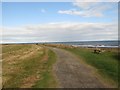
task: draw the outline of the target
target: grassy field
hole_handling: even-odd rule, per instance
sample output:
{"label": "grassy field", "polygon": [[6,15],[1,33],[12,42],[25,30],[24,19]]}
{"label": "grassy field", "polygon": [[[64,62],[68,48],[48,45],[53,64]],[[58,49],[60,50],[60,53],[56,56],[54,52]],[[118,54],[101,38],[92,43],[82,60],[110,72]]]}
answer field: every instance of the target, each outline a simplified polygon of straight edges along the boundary
{"label": "grassy field", "polygon": [[52,72],[52,67],[56,60],[56,55],[52,51],[48,49],[43,47],[43,46],[33,44],[27,45],[23,44],[25,45],[20,44],[22,45],[2,45],[3,52],[2,54],[3,64],[2,70],[3,68],[3,87],[6,88],[42,88],[57,87],[57,81],[56,81]]}
{"label": "grassy field", "polygon": [[[97,54],[93,53],[93,49],[81,48],[63,48],[73,53],[79,57],[87,63],[92,66],[96,68],[99,74],[101,75],[109,81],[107,82],[110,82],[115,85],[119,84],[118,83],[118,69],[120,69],[120,67],[118,67],[118,61],[119,63],[118,56],[118,49],[105,49],[105,52],[101,53],[102,54]],[[119,77],[120,79],[120,76]]]}
{"label": "grassy field", "polygon": [[[53,88],[58,87],[58,83],[55,78],[52,71],[52,67],[55,62],[56,62],[57,58],[54,52],[45,47],[43,46],[45,45],[26,44],[22,45],[23,44],[20,44],[16,45],[2,45],[2,56],[3,64],[2,62],[3,70],[3,87],[6,88]],[[119,65],[118,50],[116,49],[105,49],[105,52],[98,54],[93,53],[94,47],[93,49],[89,48],[75,48],[70,46],[60,45],[48,45],[48,46],[61,48],[71,52],[72,53],[79,57],[80,59],[81,60],[88,64],[92,66],[96,69],[98,74],[100,74],[103,78],[104,79],[111,83],[111,84],[116,85],[118,84],[118,79],[120,79],[118,69],[120,69]]]}

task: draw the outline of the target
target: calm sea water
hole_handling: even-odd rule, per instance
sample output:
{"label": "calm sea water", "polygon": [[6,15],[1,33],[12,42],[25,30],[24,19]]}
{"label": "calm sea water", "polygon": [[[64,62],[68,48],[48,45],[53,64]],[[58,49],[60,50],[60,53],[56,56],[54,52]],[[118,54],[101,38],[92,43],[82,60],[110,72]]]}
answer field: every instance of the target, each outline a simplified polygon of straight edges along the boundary
{"label": "calm sea water", "polygon": [[51,42],[54,44],[61,44],[70,45],[77,46],[81,46],[86,47],[84,46],[89,47],[87,46],[92,47],[118,47],[119,46],[119,42],[117,41],[81,41],[77,42]]}
{"label": "calm sea water", "polygon": [[[80,46],[80,47],[117,47],[120,46],[119,43],[120,41],[76,41],[76,42],[41,42],[41,43],[40,42],[34,42],[34,43],[40,43],[40,44],[43,44],[43,43],[48,43],[48,44],[65,44],[66,45]],[[9,43],[9,44],[20,44],[20,43]],[[33,44],[33,43],[26,43],[26,44]],[[5,42],[4,44],[6,44]],[[22,43],[21,43],[22,44]],[[23,44],[24,44],[24,43]]]}

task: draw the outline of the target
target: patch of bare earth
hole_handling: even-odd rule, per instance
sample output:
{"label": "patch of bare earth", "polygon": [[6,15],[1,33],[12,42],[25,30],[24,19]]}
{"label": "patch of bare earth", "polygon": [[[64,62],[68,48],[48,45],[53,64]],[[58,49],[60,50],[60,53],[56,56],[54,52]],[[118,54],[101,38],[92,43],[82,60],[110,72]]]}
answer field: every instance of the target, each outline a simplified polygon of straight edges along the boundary
{"label": "patch of bare earth", "polygon": [[88,64],[83,64],[80,59],[71,53],[67,51],[61,49],[55,48],[51,48],[51,50],[53,50],[56,54],[58,59],[54,67],[54,72],[60,84],[60,87],[67,88],[112,88],[112,86],[108,86],[106,85],[102,82],[101,82],[100,78],[95,75],[97,74],[94,74],[94,70],[87,65]]}

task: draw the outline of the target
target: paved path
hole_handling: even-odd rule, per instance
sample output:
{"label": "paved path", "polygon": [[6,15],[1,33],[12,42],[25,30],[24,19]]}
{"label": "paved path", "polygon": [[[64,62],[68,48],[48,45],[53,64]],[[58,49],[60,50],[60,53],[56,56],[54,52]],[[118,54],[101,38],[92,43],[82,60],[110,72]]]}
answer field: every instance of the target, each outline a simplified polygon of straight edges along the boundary
{"label": "paved path", "polygon": [[100,81],[93,73],[93,71],[88,65],[81,63],[80,62],[79,58],[78,58],[74,55],[67,51],[61,49],[55,48],[51,48],[51,50],[53,50],[56,54],[58,59],[54,67],[54,70],[57,78],[60,83],[60,87],[65,88],[103,88],[105,87]]}

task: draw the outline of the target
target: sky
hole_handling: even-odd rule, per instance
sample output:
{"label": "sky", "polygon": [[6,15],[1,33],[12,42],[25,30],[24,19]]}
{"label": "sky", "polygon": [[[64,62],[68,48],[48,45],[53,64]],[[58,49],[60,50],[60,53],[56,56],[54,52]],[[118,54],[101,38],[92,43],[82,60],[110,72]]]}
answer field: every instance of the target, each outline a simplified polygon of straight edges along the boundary
{"label": "sky", "polygon": [[76,0],[72,2],[2,2],[2,13],[2,26],[0,26],[2,31],[2,43],[22,43],[43,42],[60,42],[65,41],[63,42],[70,41],[89,41],[110,40],[117,40],[118,38],[118,3],[116,2],[78,2],[78,0]]}

